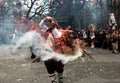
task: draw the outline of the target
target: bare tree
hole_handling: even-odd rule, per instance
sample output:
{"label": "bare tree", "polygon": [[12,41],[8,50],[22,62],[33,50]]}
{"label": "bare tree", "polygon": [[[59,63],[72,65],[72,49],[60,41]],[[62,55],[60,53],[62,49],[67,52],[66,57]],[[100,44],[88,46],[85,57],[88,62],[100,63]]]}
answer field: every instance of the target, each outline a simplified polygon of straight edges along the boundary
{"label": "bare tree", "polygon": [[[46,15],[52,13],[54,14],[56,10],[59,5],[62,4],[60,0],[44,0],[41,2],[42,3],[38,5],[40,6],[36,6],[36,2],[39,0],[30,0],[30,4],[24,4],[27,6],[28,10],[26,16],[26,18],[30,20],[31,19],[35,17],[36,16]],[[32,14],[32,15],[29,14],[33,13]],[[53,10],[54,12],[52,12]],[[33,10],[34,10],[34,11],[33,12]]]}

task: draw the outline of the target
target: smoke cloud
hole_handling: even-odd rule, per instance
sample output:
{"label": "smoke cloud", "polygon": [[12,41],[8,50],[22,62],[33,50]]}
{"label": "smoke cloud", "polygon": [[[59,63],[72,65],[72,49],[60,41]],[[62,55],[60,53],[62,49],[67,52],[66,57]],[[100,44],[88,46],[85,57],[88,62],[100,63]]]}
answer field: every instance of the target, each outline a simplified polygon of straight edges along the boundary
{"label": "smoke cloud", "polygon": [[42,61],[45,61],[51,59],[55,59],[59,61],[60,59],[64,64],[70,61],[72,61],[80,57],[81,55],[82,57],[82,52],[80,48],[78,48],[76,49],[76,53],[77,54],[73,55],[59,54],[53,51],[51,47],[50,46],[41,35],[41,34],[35,31],[31,31],[27,32],[24,36],[22,36],[18,42],[17,42],[15,47],[14,50],[14,52],[17,48],[22,47],[32,47],[34,53],[38,56],[40,56]]}

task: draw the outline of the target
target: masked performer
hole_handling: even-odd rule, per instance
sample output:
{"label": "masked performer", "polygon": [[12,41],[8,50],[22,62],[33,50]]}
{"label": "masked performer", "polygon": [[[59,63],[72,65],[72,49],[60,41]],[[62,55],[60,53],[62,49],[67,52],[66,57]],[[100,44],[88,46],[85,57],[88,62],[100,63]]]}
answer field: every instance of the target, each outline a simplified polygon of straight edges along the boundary
{"label": "masked performer", "polygon": [[[79,47],[79,39],[78,39],[76,34],[71,30],[64,30],[60,28],[55,20],[51,17],[44,17],[39,24],[40,30],[41,31],[38,31],[32,30],[26,33],[25,34],[17,43],[15,47],[15,49],[21,46],[22,45],[29,47],[31,47],[33,51],[36,55],[37,56],[34,60],[33,63],[37,58],[41,58],[42,61],[44,61],[44,63],[48,72],[52,83],[57,83],[56,78],[58,75],[59,81],[59,83],[63,83],[64,63],[65,65],[68,61],[72,61],[82,56],[82,52],[80,48]],[[48,22],[48,25],[45,23]]]}
{"label": "masked performer", "polygon": [[[39,24],[40,29],[45,31],[45,33],[50,35],[51,34],[52,36],[53,46],[51,46],[53,50],[57,53],[62,54],[74,55],[78,52],[75,51],[79,48],[79,40],[77,38],[77,34],[76,34],[71,30],[64,30],[59,27],[57,23],[53,18],[48,16],[49,17],[45,17],[44,20],[43,18]],[[66,63],[61,60],[57,60],[53,58],[48,60],[47,60],[44,62],[46,67],[49,74],[50,80],[51,78],[52,83],[56,83],[56,76],[55,72],[57,72],[57,75],[59,79],[59,83],[63,83],[63,79],[64,67],[64,63]],[[73,55],[71,59],[72,60],[81,56],[81,54],[76,56],[74,57]],[[45,22],[49,22],[50,23],[48,27],[45,23]]]}
{"label": "masked performer", "polygon": [[[52,83],[56,83],[56,75],[55,73],[56,71],[59,78],[59,83],[64,83],[62,82],[64,69],[64,63],[63,65],[61,61],[57,61],[54,59],[50,59],[44,62],[46,67],[49,74],[50,80],[51,78]],[[43,18],[39,24],[40,30],[41,28],[44,32],[45,31],[46,34],[52,33],[52,38],[53,36],[52,40],[54,41],[54,37],[55,38],[60,38],[62,34],[63,33],[59,32],[57,28],[59,28],[57,25],[57,24],[53,18],[48,16],[44,18],[44,20]],[[48,25],[48,26],[44,23],[47,22],[51,23]],[[53,44],[54,43],[56,42],[53,42]]]}

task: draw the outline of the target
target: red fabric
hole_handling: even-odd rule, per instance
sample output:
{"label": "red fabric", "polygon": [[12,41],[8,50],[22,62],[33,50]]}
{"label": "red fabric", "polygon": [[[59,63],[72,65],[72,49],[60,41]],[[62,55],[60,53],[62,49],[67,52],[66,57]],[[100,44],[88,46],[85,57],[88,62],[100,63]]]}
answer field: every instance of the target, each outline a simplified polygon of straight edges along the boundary
{"label": "red fabric", "polygon": [[110,25],[108,24],[106,24],[106,28],[109,29],[110,27]]}
{"label": "red fabric", "polygon": [[94,30],[92,29],[88,30],[91,32],[94,32]]}

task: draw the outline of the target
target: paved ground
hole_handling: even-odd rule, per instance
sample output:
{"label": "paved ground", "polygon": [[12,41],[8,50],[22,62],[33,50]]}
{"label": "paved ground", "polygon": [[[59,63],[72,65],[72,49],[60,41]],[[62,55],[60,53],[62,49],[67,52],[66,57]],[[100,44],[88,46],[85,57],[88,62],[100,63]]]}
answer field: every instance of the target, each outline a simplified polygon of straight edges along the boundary
{"label": "paved ground", "polygon": [[[110,53],[112,52],[108,50],[95,48],[96,49],[90,49],[90,50],[94,55],[95,60],[96,58],[96,62],[95,62],[88,58],[87,57],[85,62],[80,61],[82,60],[80,59],[79,59],[73,62],[69,62],[65,67],[65,76],[64,83],[120,83],[120,54],[115,54],[117,55]],[[12,47],[7,48],[3,45],[4,46],[0,46],[0,83],[50,83],[50,82],[47,75],[48,75],[47,71],[46,70],[43,62],[32,63],[30,59],[26,58],[26,59],[21,58],[25,55],[30,55],[29,52],[29,50],[24,48],[20,49],[17,53],[12,53],[9,51],[11,48]],[[23,51],[23,53],[20,52]]]}

